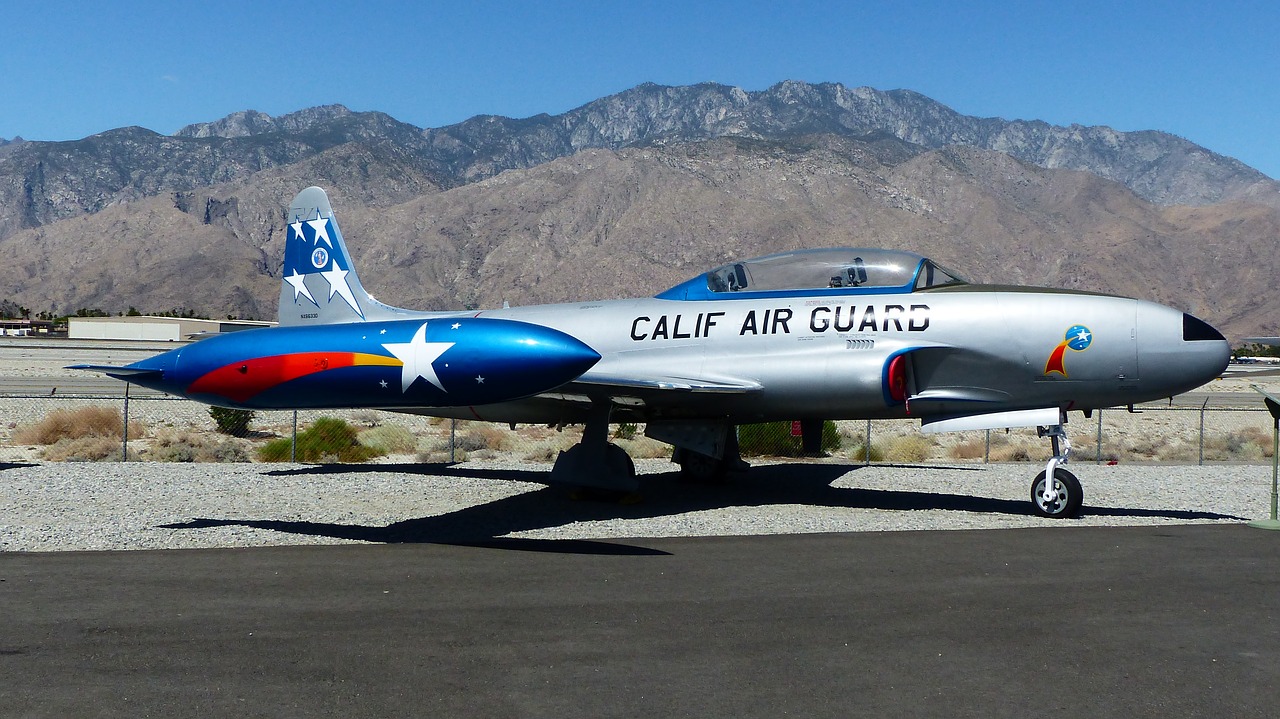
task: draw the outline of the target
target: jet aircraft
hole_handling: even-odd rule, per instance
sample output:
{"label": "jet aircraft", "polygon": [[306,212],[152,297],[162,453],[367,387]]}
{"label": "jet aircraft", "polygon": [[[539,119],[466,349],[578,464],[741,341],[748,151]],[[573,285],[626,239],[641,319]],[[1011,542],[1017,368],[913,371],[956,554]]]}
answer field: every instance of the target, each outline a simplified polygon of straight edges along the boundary
{"label": "jet aircraft", "polygon": [[737,424],[798,419],[806,448],[817,450],[824,419],[919,418],[925,432],[1035,426],[1051,441],[1052,456],[1031,484],[1032,509],[1044,517],[1076,516],[1084,496],[1078,479],[1063,467],[1071,451],[1063,428],[1069,412],[1130,405],[1183,393],[1220,375],[1229,360],[1229,345],[1218,331],[1191,315],[1152,302],[1088,292],[973,284],[928,258],[905,251],[867,248],[830,248],[793,251],[722,265],[652,297],[467,311],[421,312],[383,305],[364,291],[324,190],[311,186],[300,193],[290,206],[279,306],[279,326],[212,337],[124,367],[75,366],[206,403],[246,409],[373,408],[496,423],[584,424],[583,440],[557,458],[551,481],[626,493],[638,487],[632,460],[608,439],[611,422],[644,423],[646,435],[674,446],[673,459],[687,478],[713,481],[745,466],[738,454]]}

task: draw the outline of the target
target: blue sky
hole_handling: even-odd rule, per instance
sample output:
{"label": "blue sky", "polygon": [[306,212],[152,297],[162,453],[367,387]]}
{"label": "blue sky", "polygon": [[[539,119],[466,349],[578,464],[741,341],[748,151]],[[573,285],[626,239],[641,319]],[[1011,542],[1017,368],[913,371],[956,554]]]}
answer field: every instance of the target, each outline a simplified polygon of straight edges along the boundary
{"label": "blue sky", "polygon": [[216,3],[50,2],[6,6],[0,31],[0,137],[39,140],[75,139],[112,128],[136,124],[163,133],[248,108],[278,115],[321,104],[341,103],[355,110],[379,110],[420,127],[441,127],[481,113],[516,117],[561,112],[647,81],[676,86],[710,80],[757,91],[785,79],[916,90],[965,114],[1172,132],[1280,178],[1280,4],[1269,2],[967,2],[689,2],[493,2],[345,3],[224,0]]}

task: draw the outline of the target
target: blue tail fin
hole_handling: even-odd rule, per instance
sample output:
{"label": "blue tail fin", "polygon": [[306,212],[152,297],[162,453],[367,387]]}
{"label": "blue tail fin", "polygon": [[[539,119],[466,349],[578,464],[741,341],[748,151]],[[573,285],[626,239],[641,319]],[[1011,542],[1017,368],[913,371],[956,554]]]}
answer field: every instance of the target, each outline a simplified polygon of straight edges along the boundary
{"label": "blue tail fin", "polygon": [[279,321],[282,326],[390,320],[421,316],[428,313],[417,313],[388,306],[374,300],[363,288],[339,229],[326,193],[320,187],[309,187],[300,192],[290,204],[279,307]]}

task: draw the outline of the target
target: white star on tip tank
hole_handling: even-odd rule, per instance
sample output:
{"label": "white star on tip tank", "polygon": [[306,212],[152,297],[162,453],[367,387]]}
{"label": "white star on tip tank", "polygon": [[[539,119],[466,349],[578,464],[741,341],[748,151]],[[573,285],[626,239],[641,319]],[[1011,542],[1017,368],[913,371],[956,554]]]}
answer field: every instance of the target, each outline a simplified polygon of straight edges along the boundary
{"label": "white star on tip tank", "polygon": [[433,366],[434,361],[455,344],[448,342],[426,342],[425,335],[427,323],[423,322],[409,343],[390,343],[381,345],[403,363],[402,374],[402,392],[404,392],[420,377],[445,392]]}

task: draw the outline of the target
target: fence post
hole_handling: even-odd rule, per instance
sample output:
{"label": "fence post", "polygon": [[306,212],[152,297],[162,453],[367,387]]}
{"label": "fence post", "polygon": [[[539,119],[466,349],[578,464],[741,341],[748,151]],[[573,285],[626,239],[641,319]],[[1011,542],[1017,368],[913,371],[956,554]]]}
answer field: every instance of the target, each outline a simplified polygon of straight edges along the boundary
{"label": "fence post", "polygon": [[455,463],[456,431],[456,425],[457,421],[456,418],[451,418],[449,447],[450,453],[450,464]]}
{"label": "fence post", "polygon": [[985,434],[984,464],[989,464],[991,429],[986,429]]}
{"label": "fence post", "polygon": [[298,415],[298,410],[293,410],[291,445],[290,462],[296,464],[297,433]]}
{"label": "fence post", "polygon": [[128,458],[128,433],[129,411],[129,391],[130,383],[126,381],[125,386],[123,408],[122,447],[122,462],[127,462]]}
{"label": "fence post", "polygon": [[1102,409],[1098,409],[1096,440],[1096,457],[1095,464],[1102,464],[1102,455],[1101,451],[1102,445]]}
{"label": "fence post", "polygon": [[867,420],[866,436],[864,450],[864,467],[869,466],[871,461],[872,445],[872,424],[870,419]]}
{"label": "fence post", "polygon": [[1204,432],[1205,424],[1204,420],[1205,416],[1205,409],[1209,400],[1207,397],[1204,401],[1200,410],[1199,423],[1199,456],[1198,465],[1203,467],[1204,461]]}

